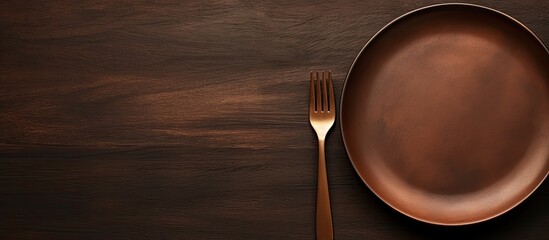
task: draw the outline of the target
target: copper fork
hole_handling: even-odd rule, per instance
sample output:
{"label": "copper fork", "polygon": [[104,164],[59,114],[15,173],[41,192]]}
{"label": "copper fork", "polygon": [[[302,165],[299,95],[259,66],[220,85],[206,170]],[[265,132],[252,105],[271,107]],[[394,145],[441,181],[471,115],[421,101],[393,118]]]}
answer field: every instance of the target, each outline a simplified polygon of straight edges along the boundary
{"label": "copper fork", "polygon": [[322,80],[319,76],[319,72],[310,72],[310,93],[309,116],[310,123],[316,132],[318,139],[319,156],[318,169],[317,197],[316,216],[316,238],[319,240],[333,240],[333,228],[330,203],[325,156],[325,143],[326,135],[333,125],[335,121],[336,111],[332,77],[330,71],[322,71]]}

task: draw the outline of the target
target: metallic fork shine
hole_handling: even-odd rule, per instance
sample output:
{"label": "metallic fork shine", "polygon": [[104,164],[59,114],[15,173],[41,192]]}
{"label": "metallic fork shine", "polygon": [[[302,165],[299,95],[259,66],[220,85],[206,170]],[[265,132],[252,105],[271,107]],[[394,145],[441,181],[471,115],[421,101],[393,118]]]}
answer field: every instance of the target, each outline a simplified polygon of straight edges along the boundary
{"label": "metallic fork shine", "polygon": [[309,116],[309,120],[317,135],[318,139],[319,158],[318,167],[317,199],[316,214],[316,236],[318,240],[333,240],[333,228],[330,203],[325,156],[325,143],[326,135],[333,125],[335,121],[336,109],[333,87],[333,83],[330,71],[322,71],[321,80],[318,72],[310,72],[310,93]]}

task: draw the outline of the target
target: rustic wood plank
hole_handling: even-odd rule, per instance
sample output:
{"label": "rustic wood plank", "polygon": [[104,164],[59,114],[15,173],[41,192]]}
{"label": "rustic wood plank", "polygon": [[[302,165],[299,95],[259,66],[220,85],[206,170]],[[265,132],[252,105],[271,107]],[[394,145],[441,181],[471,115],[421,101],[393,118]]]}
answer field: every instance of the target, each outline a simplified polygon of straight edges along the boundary
{"label": "rustic wood plank", "polygon": [[[340,93],[345,74],[355,56],[370,37],[391,20],[408,11],[437,1],[321,1],[317,2],[299,1],[85,1],[68,3],[61,1],[0,1],[0,201],[0,239],[312,239],[314,235],[314,209],[316,185],[316,140],[307,120],[308,70],[330,68],[334,73],[336,89]],[[345,152],[338,126],[329,134],[327,154],[336,238],[341,239],[546,239],[549,225],[548,191],[546,183],[526,202],[502,217],[477,225],[453,228],[432,226],[407,219],[386,206],[367,189],[354,172]],[[514,16],[529,27],[545,42],[549,42],[548,4],[544,1],[515,1],[477,1]]]}

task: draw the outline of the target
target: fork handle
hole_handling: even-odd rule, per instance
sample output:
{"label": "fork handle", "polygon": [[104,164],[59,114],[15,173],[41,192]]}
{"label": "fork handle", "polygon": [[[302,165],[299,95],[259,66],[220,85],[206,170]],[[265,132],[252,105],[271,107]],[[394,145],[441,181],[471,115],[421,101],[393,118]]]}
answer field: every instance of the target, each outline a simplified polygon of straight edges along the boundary
{"label": "fork handle", "polygon": [[319,157],[318,172],[317,195],[316,218],[316,236],[317,240],[333,240],[333,229],[331,212],[328,183],[326,167],[325,154],[325,142],[323,139],[319,139]]}

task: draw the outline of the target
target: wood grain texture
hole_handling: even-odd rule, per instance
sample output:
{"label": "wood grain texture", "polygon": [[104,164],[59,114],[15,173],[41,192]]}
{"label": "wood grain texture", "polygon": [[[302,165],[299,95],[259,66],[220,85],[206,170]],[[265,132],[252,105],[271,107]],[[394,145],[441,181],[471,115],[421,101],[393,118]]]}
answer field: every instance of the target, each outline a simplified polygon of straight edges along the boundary
{"label": "wood grain texture", "polygon": [[[313,239],[316,181],[316,139],[308,121],[308,70],[331,69],[334,74],[335,88],[339,94],[347,70],[358,52],[371,36],[391,20],[406,12],[437,1],[317,1],[225,1],[1,1],[0,9],[0,239]],[[336,239],[548,239],[549,217],[549,190],[546,183],[521,205],[503,216],[485,223],[463,227],[441,227],[420,223],[403,216],[386,206],[367,189],[352,168],[344,149],[337,123],[327,140],[327,161]],[[524,23],[545,42],[549,43],[549,4],[545,1],[516,1],[477,1],[474,2],[504,11]]]}

